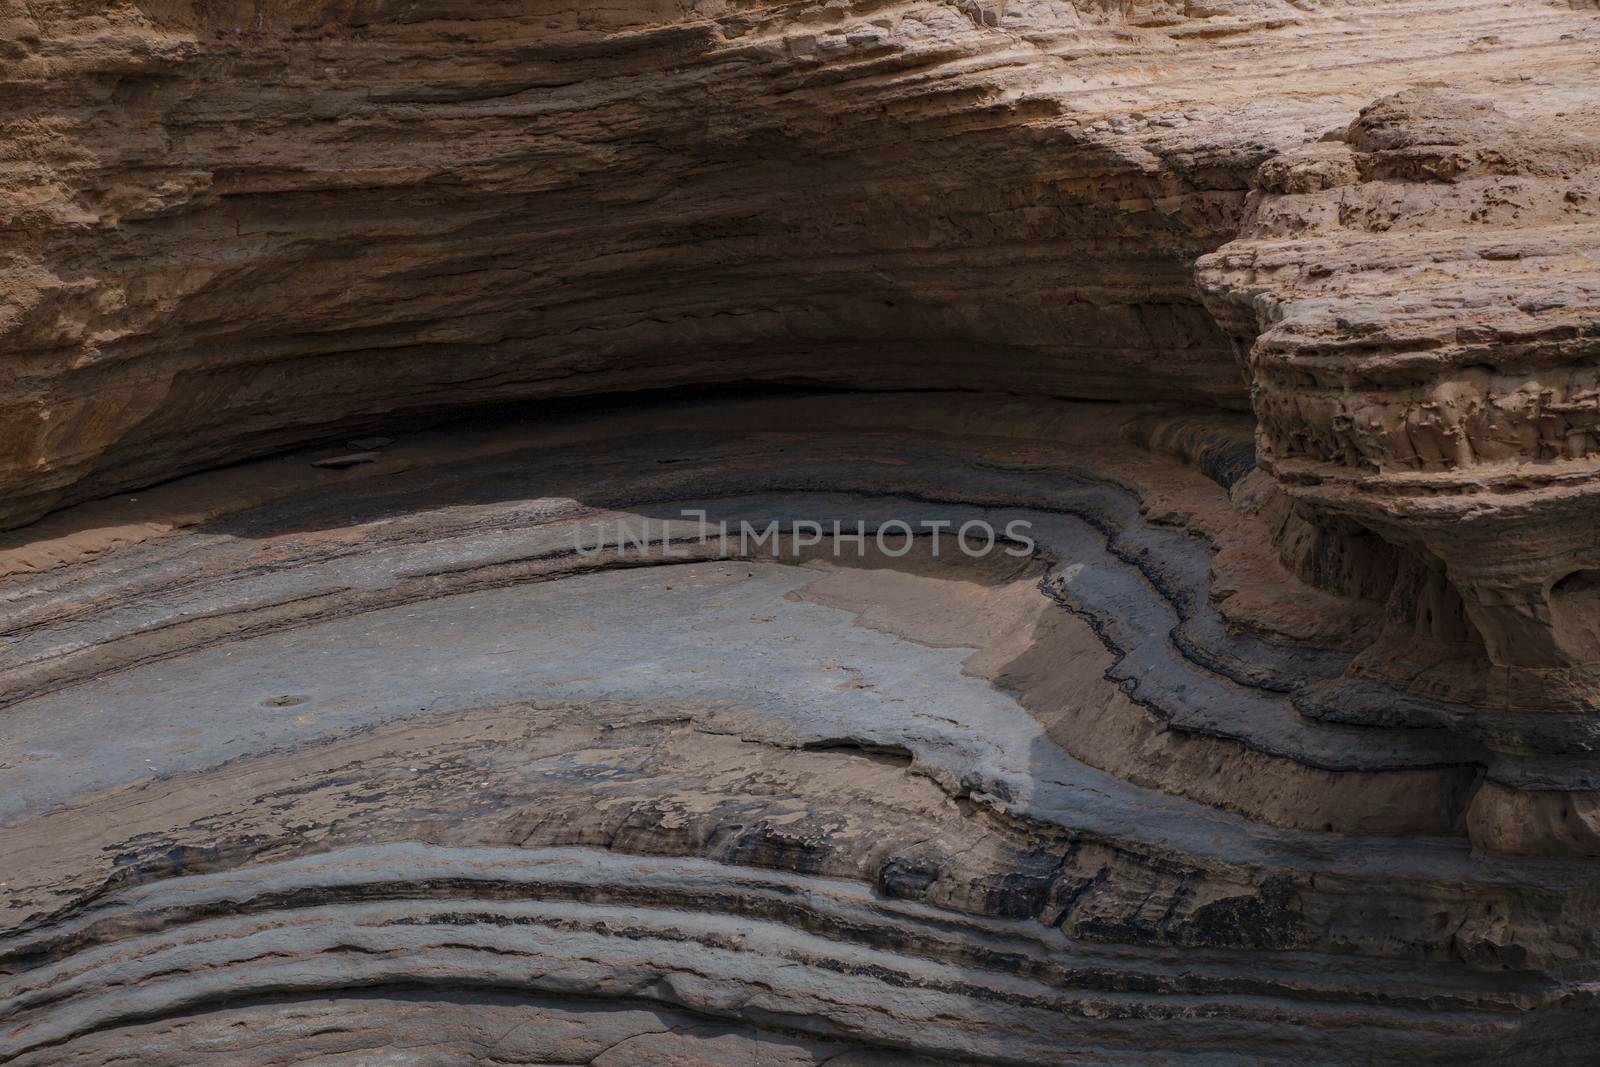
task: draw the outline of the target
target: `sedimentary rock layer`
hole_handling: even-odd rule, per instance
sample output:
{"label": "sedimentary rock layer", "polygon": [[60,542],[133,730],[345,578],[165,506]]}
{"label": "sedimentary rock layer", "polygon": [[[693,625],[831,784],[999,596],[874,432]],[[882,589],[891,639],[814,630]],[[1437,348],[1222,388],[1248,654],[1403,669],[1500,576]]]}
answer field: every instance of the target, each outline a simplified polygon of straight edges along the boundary
{"label": "sedimentary rock layer", "polygon": [[1409,547],[1448,581],[1452,595],[1428,615],[1396,620],[1392,658],[1475,701],[1527,707],[1592,707],[1599,650],[1589,593],[1596,558],[1594,477],[1600,469],[1600,395],[1594,378],[1600,363],[1600,116],[1582,102],[1516,115],[1457,91],[1405,92],[1370,105],[1345,129],[1266,164],[1246,235],[1202,262],[1201,276],[1223,317],[1246,310],[1261,333],[1249,352],[1263,463],[1295,498]]}
{"label": "sedimentary rock layer", "polygon": [[[1234,426],[1137,410],[992,399],[815,397],[685,406],[547,424],[443,430],[383,444],[376,461],[338,470],[314,464],[345,449],[305,451],[61,513],[6,544],[5,807],[2,812],[4,1056],[21,1063],[104,1062],[133,1048],[148,1062],[366,1054],[401,1042],[418,1056],[614,1063],[783,1055],[797,1062],[1064,1062],[1196,1057],[1409,1062],[1477,1055],[1558,1062],[1587,1035],[1594,868],[1587,861],[1505,859],[1474,851],[1468,809],[1486,777],[1514,798],[1532,788],[1469,729],[1337,725],[1297,713],[1296,701],[1341,683],[1368,609],[1297,584],[1275,561],[1270,524],[1229,499]],[[977,557],[881,528],[978,518],[1018,536]],[[837,521],[868,541],[819,552],[802,523]],[[719,535],[744,523],[782,535],[752,547]]]}
{"label": "sedimentary rock layer", "polygon": [[[1600,815],[1600,485],[1599,16],[1592,4],[1488,0],[1037,0],[558,4],[0,0],[0,528],[0,584],[0,1060],[31,1063],[214,1062],[877,1063],[1205,1060],[1582,1062],[1593,1043]],[[514,408],[548,396],[771,383],[918,393]],[[958,550],[965,526],[1004,531],[979,557]],[[819,549],[825,527],[854,531],[854,552]]]}
{"label": "sedimentary rock layer", "polygon": [[[1063,2],[619,3],[581,10],[545,3],[241,4],[33,2],[9,4],[0,96],[5,102],[0,334],[4,416],[0,448],[0,521],[16,523],[59,504],[274,448],[374,416],[511,398],[697,383],[780,379],[867,387],[978,388],[1098,398],[1193,398],[1243,408],[1248,392],[1232,351],[1258,332],[1250,315],[1223,312],[1192,278],[1195,258],[1232,240],[1252,218],[1257,166],[1306,149],[1386,91],[1447,81],[1493,96],[1514,131],[1536,115],[1562,130],[1517,142],[1539,163],[1521,180],[1539,202],[1540,264],[1562,263],[1567,312],[1534,320],[1589,322],[1582,286],[1585,200],[1559,205],[1592,108],[1597,18],[1564,2],[1219,0],[1208,4]],[[1505,249],[1480,264],[1491,291],[1517,290],[1529,267]],[[1394,168],[1353,174],[1378,231]],[[1335,273],[1374,262],[1374,279],[1396,278],[1359,246],[1335,240],[1323,265]],[[1425,253],[1401,224],[1373,238],[1404,264]],[[1394,122],[1383,136],[1420,141],[1427,117]],[[1292,414],[1270,388],[1262,399],[1270,425]],[[1584,439],[1543,429],[1562,456]],[[1359,322],[1372,311],[1332,309],[1328,320]],[[1461,308],[1448,304],[1432,316],[1441,330]],[[1518,211],[1495,201],[1491,222]]]}

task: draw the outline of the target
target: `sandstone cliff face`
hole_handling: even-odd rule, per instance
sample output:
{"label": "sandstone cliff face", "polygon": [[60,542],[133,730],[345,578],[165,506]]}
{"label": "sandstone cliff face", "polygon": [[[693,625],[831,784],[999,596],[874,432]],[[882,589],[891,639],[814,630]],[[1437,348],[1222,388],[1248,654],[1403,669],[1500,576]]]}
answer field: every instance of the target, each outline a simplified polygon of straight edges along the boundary
{"label": "sandstone cliff face", "polygon": [[[1242,407],[1247,387],[1191,276],[1193,259],[1236,235],[1257,164],[1340,126],[1381,89],[1434,81],[1470,61],[1474,80],[1534,100],[1576,91],[1595,56],[1590,20],[1559,5],[1322,3],[1052,3],[607,4],[583,11],[547,4],[11,4],[3,63],[6,242],[0,322],[6,390],[0,498],[11,523],[63,503],[306,438],[351,420],[500,399],[685,384],[773,379],[873,387],[990,388],[1085,397],[1200,398]],[[1517,80],[1535,56],[1537,86]]]}
{"label": "sandstone cliff face", "polygon": [[1486,682],[1500,701],[1585,700],[1589,686],[1562,689],[1559,672],[1600,662],[1593,620],[1580,608],[1595,550],[1592,491],[1600,459],[1600,144],[1600,119],[1590,107],[1514,119],[1491,104],[1436,90],[1403,93],[1366,107],[1349,128],[1264,165],[1245,236],[1202,262],[1202,278],[1223,316],[1248,310],[1254,319],[1247,359],[1255,385],[1262,462],[1294,497],[1416,546],[1448,572],[1465,605],[1419,634],[1423,640],[1469,629],[1486,643],[1491,662],[1512,672]]}
{"label": "sandstone cliff face", "polygon": [[[1360,558],[1346,566],[1371,587],[1374,573],[1390,578],[1388,625],[1356,669],[1480,709],[1467,717],[1510,766],[1592,751],[1588,720],[1600,691],[1600,600],[1595,599],[1596,477],[1600,469],[1600,156],[1600,116],[1583,96],[1540,95],[1545,110],[1508,111],[1460,92],[1412,89],[1366,106],[1349,126],[1262,166],[1242,236],[1200,262],[1199,275],[1220,321],[1234,321],[1255,393],[1259,460],[1323,531],[1321,551]],[[1479,838],[1522,850],[1538,839],[1589,852],[1594,785],[1585,761],[1545,778],[1535,795],[1514,795],[1492,782],[1473,805]],[[1428,716],[1389,709],[1388,721],[1426,721]],[[1369,530],[1381,534],[1384,546],[1353,544]]]}
{"label": "sandstone cliff face", "polygon": [[[944,4],[602,5],[435,3],[408,5],[296,5],[32,4],[14,11],[4,78],[10,104],[5,335],[4,499],[12,522],[64,501],[300,439],[348,419],[489,400],[685,384],[776,379],[872,387],[991,388],[1088,396],[1160,395],[1246,402],[1232,355],[1191,285],[1190,262],[1233,232],[1250,168],[1267,153],[1246,128],[1219,143],[1173,146],[1174,162],[1089,135],[1054,81],[1092,92],[1148,51],[1178,48],[1166,31],[1118,46],[1121,16],[1054,3],[1020,7],[995,26],[995,11]],[[1049,46],[1084,52],[1081,72]]]}
{"label": "sandstone cliff face", "polygon": [[[0,776],[0,1061],[362,1062],[403,1035],[414,1058],[564,1063],[1150,1061],[1182,1045],[1213,1059],[1580,1062],[1593,1040],[1600,752],[1600,10],[1543,0],[844,0],[557,3],[0,0],[0,528]],[[682,523],[684,507],[721,520],[794,520],[1026,519],[1038,534],[1025,560],[953,566],[923,552],[838,559],[739,550]],[[507,402],[664,388],[786,383],[858,394],[674,403],[642,409],[522,407],[524,426],[426,422]],[[658,521],[681,551],[669,556],[584,539]],[[327,440],[339,443],[205,474],[191,472]]]}

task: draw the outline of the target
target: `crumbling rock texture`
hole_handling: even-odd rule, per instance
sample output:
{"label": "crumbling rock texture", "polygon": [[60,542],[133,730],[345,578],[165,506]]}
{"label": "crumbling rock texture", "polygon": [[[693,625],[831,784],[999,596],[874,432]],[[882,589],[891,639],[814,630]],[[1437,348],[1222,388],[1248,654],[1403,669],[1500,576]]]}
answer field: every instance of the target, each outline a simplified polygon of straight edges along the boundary
{"label": "crumbling rock texture", "polygon": [[[1467,175],[1521,168],[1526,236],[1573,255],[1487,259],[1478,271],[1514,290],[1541,263],[1561,261],[1565,310],[1535,320],[1582,331],[1583,141],[1574,131],[1592,116],[1596,18],[1557,3],[1222,0],[1215,2],[612,3],[585,8],[541,3],[98,3],[14,0],[6,6],[3,304],[5,432],[0,447],[0,515],[18,522],[59,504],[301,440],[344,420],[486,400],[693,383],[783,379],[873,387],[978,388],[1099,398],[1199,398],[1243,408],[1249,395],[1231,346],[1255,334],[1195,285],[1193,261],[1240,234],[1259,166],[1345,125],[1382,90],[1463,76],[1513,110],[1495,129],[1518,132],[1531,111],[1555,128],[1480,146],[1503,163],[1454,163],[1429,179],[1426,152],[1386,148],[1387,168],[1349,178],[1371,186],[1372,216],[1421,213],[1387,175],[1453,190],[1465,222]],[[1370,121],[1373,138],[1414,141],[1447,119]],[[1370,249],[1332,239],[1327,268]],[[1311,418],[1266,399],[1269,424]],[[1414,239],[1390,241],[1405,263],[1425,254]],[[1485,232],[1517,208],[1490,200]],[[1585,405],[1578,380],[1554,401]]]}
{"label": "crumbling rock texture", "polygon": [[[1498,672],[1472,680],[1488,701],[1580,705],[1591,696],[1600,638],[1581,603],[1594,556],[1594,478],[1600,467],[1600,118],[1590,106],[1521,120],[1455,92],[1413,90],[1379,100],[1342,131],[1265,164],[1246,234],[1203,262],[1201,277],[1215,302],[1250,309],[1260,334],[1247,353],[1260,421],[1260,458],[1290,493],[1328,513],[1347,516],[1442,565],[1464,603],[1416,636],[1443,641],[1478,638]],[[1502,549],[1509,539],[1523,549],[1512,557]]]}
{"label": "crumbling rock texture", "polygon": [[[0,686],[0,1063],[545,1063],[1584,1062],[1594,1042],[1600,896],[1600,376],[1600,10],[1555,0],[988,0],[611,3],[0,0]],[[1023,523],[1029,543],[977,559],[874,540],[892,522]],[[508,404],[671,387],[787,385],[839,392],[525,407]],[[861,551],[834,557],[805,543],[803,522],[863,524]],[[757,546],[722,541],[689,515],[780,530]]]}

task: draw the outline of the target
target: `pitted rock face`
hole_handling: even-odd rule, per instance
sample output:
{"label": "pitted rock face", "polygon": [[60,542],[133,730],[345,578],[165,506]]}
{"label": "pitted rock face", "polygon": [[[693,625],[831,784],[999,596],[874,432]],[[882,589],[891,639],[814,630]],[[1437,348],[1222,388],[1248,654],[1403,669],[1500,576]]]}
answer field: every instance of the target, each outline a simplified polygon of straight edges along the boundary
{"label": "pitted rock face", "polygon": [[[1585,1061],[1594,1041],[1600,765],[1600,10],[1577,0],[951,0],[543,3],[0,0],[0,958],[0,1062],[912,1063]],[[1027,529],[981,560],[947,557],[953,528]],[[807,542],[810,522],[862,527],[843,558]],[[890,552],[884,530],[928,520],[947,532]],[[778,531],[752,549],[685,518]]]}
{"label": "pitted rock face", "polygon": [[1514,117],[1489,102],[1429,89],[1378,100],[1329,142],[1275,159],[1243,236],[1201,262],[1201,278],[1216,303],[1252,308],[1258,330],[1247,354],[1260,424],[1259,457],[1287,491],[1321,516],[1342,515],[1416,551],[1461,597],[1401,622],[1481,651],[1492,672],[1457,680],[1458,694],[1477,701],[1527,707],[1592,707],[1600,648],[1581,588],[1600,547],[1593,520],[1600,463],[1600,206],[1600,128],[1589,109]]}

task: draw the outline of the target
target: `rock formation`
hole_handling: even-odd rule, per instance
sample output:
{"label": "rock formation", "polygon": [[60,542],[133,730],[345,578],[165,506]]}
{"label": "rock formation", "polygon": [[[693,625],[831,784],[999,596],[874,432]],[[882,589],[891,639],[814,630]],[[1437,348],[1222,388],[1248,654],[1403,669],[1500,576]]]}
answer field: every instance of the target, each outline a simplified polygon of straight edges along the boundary
{"label": "rock formation", "polygon": [[[1600,9],[1546,0],[777,0],[605,3],[0,0],[0,912],[0,1063],[548,1063],[1585,1062],[1594,1040],[1600,885]],[[979,555],[949,550],[966,525],[1004,533]]]}

